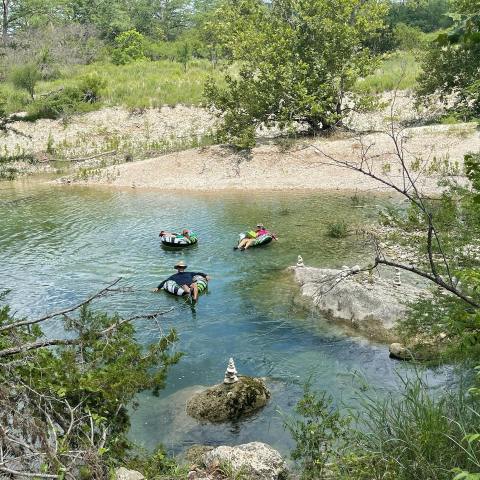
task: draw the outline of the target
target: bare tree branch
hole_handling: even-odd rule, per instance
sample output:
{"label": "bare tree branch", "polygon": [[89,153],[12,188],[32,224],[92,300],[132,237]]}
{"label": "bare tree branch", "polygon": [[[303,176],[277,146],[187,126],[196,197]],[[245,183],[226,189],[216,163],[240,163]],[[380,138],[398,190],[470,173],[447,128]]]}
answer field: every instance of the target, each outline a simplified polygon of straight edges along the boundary
{"label": "bare tree branch", "polygon": [[63,310],[46,315],[37,319],[31,320],[25,320],[4,325],[0,327],[0,332],[17,328],[23,326],[36,324],[58,316],[64,315],[78,309],[104,294],[108,291],[122,279],[121,276],[101,290],[99,291],[80,303],[76,305]]}

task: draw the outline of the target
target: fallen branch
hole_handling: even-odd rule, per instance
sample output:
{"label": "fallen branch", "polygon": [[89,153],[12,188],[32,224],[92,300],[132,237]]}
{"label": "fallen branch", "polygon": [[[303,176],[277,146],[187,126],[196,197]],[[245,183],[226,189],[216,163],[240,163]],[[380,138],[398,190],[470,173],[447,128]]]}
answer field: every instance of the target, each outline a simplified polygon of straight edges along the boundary
{"label": "fallen branch", "polygon": [[67,159],[61,159],[63,160],[57,159],[60,161],[64,161],[72,163],[78,163],[98,158],[105,156],[117,154],[117,150],[113,150],[111,151],[105,152],[86,157]]}

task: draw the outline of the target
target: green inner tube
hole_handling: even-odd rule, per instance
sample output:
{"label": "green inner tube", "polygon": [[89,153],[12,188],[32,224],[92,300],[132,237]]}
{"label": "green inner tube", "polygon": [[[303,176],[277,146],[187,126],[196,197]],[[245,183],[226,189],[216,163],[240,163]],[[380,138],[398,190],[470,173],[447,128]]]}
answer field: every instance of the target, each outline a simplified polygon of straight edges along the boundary
{"label": "green inner tube", "polygon": [[[259,237],[255,238],[255,240],[251,246],[251,247],[267,245],[268,244],[273,240],[273,237],[268,234],[264,234],[266,235],[262,235]],[[246,233],[242,233],[241,235],[240,233],[240,241],[248,235]]]}
{"label": "green inner tube", "polygon": [[175,247],[184,247],[196,244],[198,241],[197,235],[192,232],[188,238],[182,235],[169,236],[165,236],[161,237],[161,241],[164,246]]}
{"label": "green inner tube", "polygon": [[[185,293],[184,289],[173,280],[168,280],[162,288],[167,292],[173,295],[179,296],[183,296]],[[200,275],[193,276],[193,280],[197,285],[199,294],[206,292],[208,288],[208,282],[204,277]]]}

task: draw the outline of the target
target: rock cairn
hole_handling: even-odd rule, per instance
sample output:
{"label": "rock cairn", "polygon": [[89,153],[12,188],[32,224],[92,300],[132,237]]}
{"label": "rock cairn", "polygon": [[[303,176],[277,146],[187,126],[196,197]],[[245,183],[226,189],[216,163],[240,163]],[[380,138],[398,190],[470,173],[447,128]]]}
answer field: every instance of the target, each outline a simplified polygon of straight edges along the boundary
{"label": "rock cairn", "polygon": [[237,370],[236,369],[233,358],[230,358],[228,364],[225,374],[224,381],[225,384],[232,384],[238,382]]}

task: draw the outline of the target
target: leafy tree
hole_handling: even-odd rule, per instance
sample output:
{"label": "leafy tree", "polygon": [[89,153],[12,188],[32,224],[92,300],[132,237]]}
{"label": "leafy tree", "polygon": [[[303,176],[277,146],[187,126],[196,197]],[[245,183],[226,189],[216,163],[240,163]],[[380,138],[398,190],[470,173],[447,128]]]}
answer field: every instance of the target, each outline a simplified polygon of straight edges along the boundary
{"label": "leafy tree", "polygon": [[226,0],[215,13],[216,22],[208,25],[217,32],[231,63],[235,62],[241,67],[238,75],[227,74],[225,90],[212,82],[206,86],[207,104],[219,111],[223,120],[222,134],[224,139],[240,147],[251,147],[255,141],[255,129],[262,125],[286,128],[298,123],[305,125],[313,132],[339,124],[349,108],[360,108],[362,104],[360,97],[351,97],[347,108],[345,97],[357,78],[370,72],[375,63],[369,50],[362,43],[367,39],[378,34],[382,27],[386,4],[376,0],[341,0],[335,3],[325,0],[274,0],[268,6],[259,0]]}
{"label": "leafy tree", "polygon": [[423,61],[424,68],[419,80],[418,96],[420,101],[428,101],[431,96],[439,96],[441,101],[448,105],[453,96],[455,109],[465,118],[480,115],[480,83],[479,79],[480,63],[480,18],[478,14],[480,7],[478,0],[461,0],[456,3],[455,26],[447,33],[441,34],[428,50]]}
{"label": "leafy tree", "polygon": [[129,63],[133,61],[145,59],[145,53],[146,45],[144,36],[136,30],[130,30],[120,34],[115,38],[114,47],[112,54],[112,60],[116,65]]}
{"label": "leafy tree", "polygon": [[448,0],[408,0],[400,2],[392,2],[388,17],[389,24],[393,27],[400,23],[417,28],[426,33],[433,32],[437,30],[447,28],[451,26],[452,20],[448,14],[450,10],[450,5]]}
{"label": "leafy tree", "polygon": [[[151,390],[155,393],[163,387],[168,367],[179,360],[180,354],[170,353],[170,347],[177,338],[174,330],[164,335],[160,331],[156,341],[144,348],[136,341],[133,320],[144,317],[152,319],[166,312],[137,316],[129,319],[90,310],[89,304],[95,298],[111,291],[112,285],[78,305],[37,319],[16,319],[7,306],[0,308],[0,438],[2,457],[0,472],[20,476],[24,473],[31,477],[49,475],[53,478],[78,478],[107,479],[109,467],[119,461],[124,462],[131,446],[126,436],[129,425],[128,407],[132,405],[135,395],[141,390]],[[45,337],[38,326],[62,318],[66,335],[61,338]]]}

